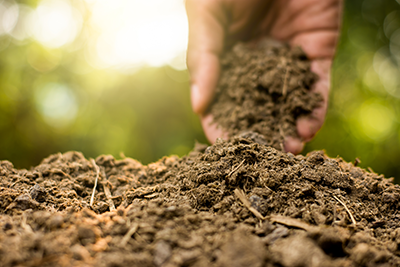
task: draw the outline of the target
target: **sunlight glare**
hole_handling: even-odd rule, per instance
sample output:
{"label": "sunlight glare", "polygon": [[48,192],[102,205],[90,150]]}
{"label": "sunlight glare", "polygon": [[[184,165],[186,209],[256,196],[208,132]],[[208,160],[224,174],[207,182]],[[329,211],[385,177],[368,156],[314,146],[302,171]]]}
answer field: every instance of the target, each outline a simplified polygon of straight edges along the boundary
{"label": "sunlight glare", "polygon": [[29,29],[30,22],[30,18],[33,12],[33,9],[26,5],[20,4],[18,5],[19,13],[19,17],[11,32],[9,33],[13,38],[17,40],[22,41],[30,37],[31,37],[31,33]]}
{"label": "sunlight glare", "polygon": [[66,0],[42,0],[33,15],[32,22],[32,32],[34,36],[39,42],[48,47],[53,48],[60,47],[73,41],[81,29],[82,23],[82,17],[76,9],[72,7],[70,2]]}
{"label": "sunlight glare", "polygon": [[[7,10],[7,7],[4,5],[5,4],[0,2],[0,18],[4,18],[4,16]],[[2,20],[0,20],[0,35],[4,34],[6,33],[3,25]]]}
{"label": "sunlight glare", "polygon": [[[147,1],[129,0],[105,1],[99,0],[92,3],[93,7],[91,21],[92,27],[100,33],[96,40],[95,48],[97,59],[92,58],[91,64],[100,67],[111,67],[124,68],[142,65],[159,66],[173,62],[185,52],[187,44],[188,30],[187,18],[182,0],[151,0]],[[177,68],[186,68],[181,64]],[[93,57],[93,53],[89,54]]]}
{"label": "sunlight glare", "polygon": [[19,15],[19,9],[18,5],[14,3],[9,5],[3,14],[2,19],[2,24],[3,28],[6,33],[11,33],[17,23]]}

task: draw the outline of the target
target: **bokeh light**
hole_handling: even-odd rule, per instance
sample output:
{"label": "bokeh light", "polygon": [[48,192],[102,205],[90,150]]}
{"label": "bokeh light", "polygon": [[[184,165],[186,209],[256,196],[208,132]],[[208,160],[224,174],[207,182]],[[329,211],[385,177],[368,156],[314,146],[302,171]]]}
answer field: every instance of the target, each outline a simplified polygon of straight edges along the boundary
{"label": "bokeh light", "polygon": [[195,139],[205,142],[198,118],[191,112],[189,97],[189,77],[186,67],[186,51],[188,32],[188,24],[184,7],[184,0],[84,0],[36,0],[30,1],[0,0],[0,159],[9,159],[19,167],[28,167],[52,153],[69,150],[79,150],[91,157],[109,153],[117,157],[121,151],[146,163],[172,153],[186,154],[192,147]]}
{"label": "bokeh light", "polygon": [[363,134],[374,141],[377,142],[389,137],[392,133],[395,121],[394,119],[395,117],[392,110],[391,110],[382,104],[377,102],[365,102],[360,106],[358,113],[358,121],[361,128]]}
{"label": "bokeh light", "polygon": [[386,47],[377,51],[374,57],[373,61],[373,65],[376,72],[379,76],[381,82],[387,92],[393,96],[400,98],[400,84],[399,69],[395,60],[389,56],[389,52],[388,52]]}
{"label": "bokeh light", "polygon": [[63,128],[69,126],[74,120],[77,114],[78,108],[77,104],[76,99],[73,92],[67,85],[52,83],[43,86],[39,88],[35,92],[35,101],[37,110],[40,112],[43,118],[51,127],[58,128]]}
{"label": "bokeh light", "polygon": [[[101,154],[112,154],[117,157],[121,152],[147,163],[170,153],[185,154],[193,147],[194,140],[206,142],[198,119],[190,107],[189,75],[186,66],[186,50],[188,34],[188,25],[183,0],[0,0],[0,159],[9,159],[19,167],[30,167],[51,153],[79,150],[89,157],[95,157]],[[400,156],[400,9],[399,0],[362,0],[358,1],[344,1],[345,8],[340,40],[332,71],[332,87],[326,122],[312,142],[307,144],[305,152],[322,148],[332,157],[341,156],[348,162],[360,157],[362,167],[372,167],[375,171],[400,178],[398,163]]]}
{"label": "bokeh light", "polygon": [[[68,46],[70,51],[82,49],[85,51],[85,58],[92,68],[113,68],[125,73],[132,73],[144,65],[153,66],[161,66],[167,64],[178,70],[186,69],[186,62],[185,58],[188,34],[188,25],[183,0],[149,0],[145,1],[137,0],[95,0],[80,2],[69,0],[41,0],[35,8],[9,0],[0,1],[0,35],[8,34],[17,41],[22,41],[32,36],[37,42],[50,49]],[[6,42],[0,44],[0,48],[8,46]]]}
{"label": "bokeh light", "polygon": [[31,16],[31,30],[35,38],[42,44],[51,48],[59,47],[72,42],[78,34],[82,25],[82,17],[78,10],[71,5],[70,1],[66,0],[42,0]]}
{"label": "bokeh light", "polygon": [[31,21],[31,16],[33,12],[33,9],[26,5],[20,4],[14,6],[19,9],[18,10],[18,19],[13,28],[9,33],[14,39],[20,42],[25,40],[31,37],[32,34],[30,29]]}
{"label": "bokeh light", "polygon": [[362,167],[370,167],[379,173],[384,173],[388,176],[394,175],[398,184],[400,180],[400,170],[397,163],[400,158],[400,125],[399,121],[400,115],[400,10],[399,1],[365,0],[361,1],[345,1],[344,20],[342,27],[341,37],[332,72],[332,89],[330,99],[330,104],[325,125],[313,141],[307,145],[306,150],[324,149],[331,157],[340,156],[349,162],[359,157]]}
{"label": "bokeh light", "polygon": [[1,4],[2,17],[2,28],[5,33],[11,33],[17,23],[19,15],[19,9],[18,5],[14,2],[8,2],[8,1]]}
{"label": "bokeh light", "polygon": [[186,16],[182,0],[171,0],[167,1],[153,0],[144,1],[134,0],[123,0],[115,1],[100,0],[91,2],[92,14],[90,21],[91,26],[98,35],[94,34],[90,37],[96,40],[88,49],[92,50],[94,44],[96,53],[88,52],[88,60],[96,67],[114,67],[120,69],[134,68],[141,65],[159,66],[170,63],[175,67],[179,69],[185,68],[185,62],[181,60],[178,64],[176,58],[180,57],[185,52],[187,44],[188,28]]}
{"label": "bokeh light", "polygon": [[56,49],[48,50],[43,48],[43,47],[33,44],[27,48],[26,53],[26,57],[27,61],[32,68],[39,72],[45,73],[50,71],[56,68],[60,63],[62,59],[62,54],[60,50],[54,50]]}

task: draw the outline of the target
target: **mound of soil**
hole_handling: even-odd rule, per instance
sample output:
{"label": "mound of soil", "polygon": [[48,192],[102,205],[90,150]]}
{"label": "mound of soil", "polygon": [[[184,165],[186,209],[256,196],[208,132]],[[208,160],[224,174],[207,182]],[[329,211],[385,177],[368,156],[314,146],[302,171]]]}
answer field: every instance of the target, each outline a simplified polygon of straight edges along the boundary
{"label": "mound of soil", "polygon": [[338,158],[328,158],[320,150],[306,156],[287,154],[265,145],[267,141],[259,135],[248,134],[234,137],[227,141],[219,140],[213,146],[197,145],[194,151],[182,158],[166,157],[155,163],[145,166],[130,158],[117,160],[110,156],[101,156],[94,160],[88,160],[79,152],[52,155],[30,170],[16,170],[9,161],[0,161],[0,257],[2,266],[266,266],[313,266],[400,266],[400,216],[399,211],[400,187],[382,176],[359,168]]}
{"label": "mound of soil", "polygon": [[282,44],[266,38],[256,46],[242,43],[235,45],[233,49],[224,54],[221,60],[221,75],[214,102],[210,108],[210,112],[213,116],[215,122],[231,136],[244,132],[250,131],[260,133],[267,139],[267,143],[277,149],[283,150],[283,142],[285,136],[297,137],[296,120],[299,116],[306,116],[321,103],[322,99],[320,95],[310,91],[312,85],[318,77],[310,71],[310,62],[300,47],[291,48],[287,45]]}

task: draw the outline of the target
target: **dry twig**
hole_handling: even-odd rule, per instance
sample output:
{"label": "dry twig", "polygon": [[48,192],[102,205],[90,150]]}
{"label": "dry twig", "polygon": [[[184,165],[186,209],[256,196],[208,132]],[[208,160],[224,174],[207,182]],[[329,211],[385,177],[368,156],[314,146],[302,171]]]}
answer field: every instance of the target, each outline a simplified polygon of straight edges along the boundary
{"label": "dry twig", "polygon": [[240,164],[231,171],[228,175],[228,178],[230,176],[235,172],[242,166],[245,161],[245,158]]}
{"label": "dry twig", "polygon": [[59,169],[53,168],[55,169],[51,169],[50,172],[52,174],[61,174],[66,177],[72,179],[71,176],[60,169]]}
{"label": "dry twig", "polygon": [[244,190],[235,189],[234,191],[235,195],[239,198],[245,207],[249,209],[257,218],[261,220],[265,220],[266,218],[258,211],[254,208],[252,207],[250,202],[245,195],[243,191]]}
{"label": "dry twig", "polygon": [[288,217],[279,215],[271,215],[269,219],[271,220],[269,221],[292,227],[302,229],[310,232],[311,231],[318,229],[318,227],[311,225],[305,222],[298,219]]}
{"label": "dry twig", "polygon": [[[107,200],[110,210],[111,211],[116,210],[115,205],[112,199],[112,195],[110,190],[108,186],[108,180],[106,180],[106,181],[102,183],[105,195],[106,195]],[[102,170],[102,174],[103,178],[106,177],[104,170]]]}
{"label": "dry twig", "polygon": [[126,245],[133,234],[137,231],[139,227],[138,223],[134,223],[127,233],[125,235],[121,241],[121,246],[126,246]]}
{"label": "dry twig", "polygon": [[106,183],[102,183],[103,187],[107,200],[110,210],[111,211],[115,210],[116,209],[114,203],[112,199],[112,195],[111,192]]}
{"label": "dry twig", "polygon": [[91,159],[91,162],[96,169],[96,176],[95,183],[93,189],[93,190],[90,201],[90,207],[94,206],[93,205],[95,192],[96,189],[99,176],[100,170],[96,163],[94,159]]}
{"label": "dry twig", "polygon": [[356,226],[356,222],[352,214],[345,204],[345,203],[340,200],[340,199],[335,196],[332,196],[341,204],[342,204],[349,215],[349,216],[351,219],[353,225]]}

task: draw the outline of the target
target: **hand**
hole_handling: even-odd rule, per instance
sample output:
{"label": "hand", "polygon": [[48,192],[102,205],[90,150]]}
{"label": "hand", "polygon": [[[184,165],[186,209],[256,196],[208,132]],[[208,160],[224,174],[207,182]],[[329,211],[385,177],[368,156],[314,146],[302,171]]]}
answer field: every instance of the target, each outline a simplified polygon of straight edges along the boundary
{"label": "hand", "polygon": [[187,56],[187,62],[191,77],[191,98],[193,110],[200,116],[205,133],[210,142],[214,143],[217,137],[226,137],[225,133],[215,124],[210,124],[213,120],[211,115],[206,113],[207,109],[213,98],[220,74],[220,65],[219,58],[224,49],[231,46],[238,41],[257,41],[266,35],[294,46],[301,46],[311,61],[311,70],[320,77],[311,90],[320,93],[324,99],[323,104],[312,112],[309,116],[298,118],[296,126],[300,138],[287,137],[284,144],[285,150],[296,154],[301,152],[305,142],[310,141],[321,127],[324,121],[327,107],[330,83],[330,68],[334,54],[339,31],[341,7],[341,0],[202,0],[187,0],[186,6],[189,22],[189,42]]}

